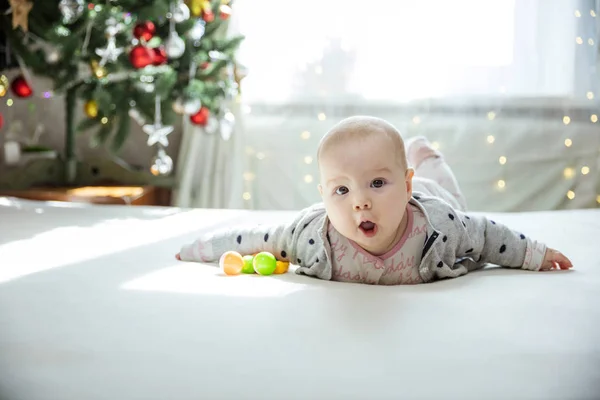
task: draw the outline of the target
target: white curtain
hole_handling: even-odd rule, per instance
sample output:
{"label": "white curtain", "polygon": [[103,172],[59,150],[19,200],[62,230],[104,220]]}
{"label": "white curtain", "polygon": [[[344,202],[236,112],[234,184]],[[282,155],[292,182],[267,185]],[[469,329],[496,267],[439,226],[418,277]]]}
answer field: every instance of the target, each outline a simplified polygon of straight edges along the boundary
{"label": "white curtain", "polygon": [[[243,186],[242,173],[245,169],[246,159],[239,155],[243,154],[244,128],[244,120],[239,101],[235,100],[226,105],[235,118],[235,124],[232,134],[226,140],[222,137],[220,129],[207,128],[192,124],[187,116],[183,118],[183,130],[176,167],[176,186],[173,192],[172,206],[180,207],[205,208],[232,208],[237,209],[246,207],[242,198]],[[224,34],[230,37],[239,34],[237,16],[235,12],[228,22],[227,28]]]}
{"label": "white curtain", "polygon": [[509,211],[588,207],[598,206],[600,199],[600,136],[598,127],[597,20],[595,0],[378,0],[367,1],[346,0],[237,0],[235,7],[239,30],[246,36],[238,57],[250,70],[243,84],[243,102],[239,110],[245,126],[236,133],[240,144],[229,157],[239,168],[230,177],[227,204],[256,209],[297,209],[319,200],[317,189],[318,170],[314,160],[317,142],[330,126],[343,117],[354,114],[380,115],[396,125],[405,136],[426,135],[442,150],[455,172],[472,209]]}

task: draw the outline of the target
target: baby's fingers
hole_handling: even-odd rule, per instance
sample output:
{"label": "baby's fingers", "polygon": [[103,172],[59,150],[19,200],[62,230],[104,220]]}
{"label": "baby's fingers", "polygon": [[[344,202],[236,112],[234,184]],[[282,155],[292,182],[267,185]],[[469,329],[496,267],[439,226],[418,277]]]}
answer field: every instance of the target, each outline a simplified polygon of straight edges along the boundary
{"label": "baby's fingers", "polygon": [[561,253],[555,250],[552,258],[552,262],[553,261],[558,264],[559,268],[563,270],[567,270],[573,268],[573,265],[571,261],[565,256]]}

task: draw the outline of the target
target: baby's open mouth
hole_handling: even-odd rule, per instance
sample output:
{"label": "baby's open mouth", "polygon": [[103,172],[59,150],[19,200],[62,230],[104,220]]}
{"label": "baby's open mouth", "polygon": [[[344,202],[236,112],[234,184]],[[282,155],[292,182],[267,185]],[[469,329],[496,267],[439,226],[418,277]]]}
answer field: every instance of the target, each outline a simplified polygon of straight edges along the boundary
{"label": "baby's open mouth", "polygon": [[364,221],[360,223],[359,228],[367,237],[371,237],[375,235],[377,231],[377,225],[374,223],[370,221]]}

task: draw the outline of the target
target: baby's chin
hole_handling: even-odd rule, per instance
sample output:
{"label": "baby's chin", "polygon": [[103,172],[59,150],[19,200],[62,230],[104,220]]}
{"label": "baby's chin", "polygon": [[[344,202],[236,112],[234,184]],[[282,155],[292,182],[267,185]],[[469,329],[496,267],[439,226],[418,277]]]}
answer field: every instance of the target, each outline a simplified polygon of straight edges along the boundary
{"label": "baby's chin", "polygon": [[387,253],[388,250],[381,244],[373,244],[355,241],[355,243],[359,246],[365,251],[374,256],[381,256]]}
{"label": "baby's chin", "polygon": [[350,238],[356,243],[356,244],[369,253],[373,255],[378,256],[385,254],[389,250],[388,247],[390,247],[390,242],[394,239],[385,237],[383,235],[379,236],[379,232],[371,237],[367,237],[362,233],[357,234]]}

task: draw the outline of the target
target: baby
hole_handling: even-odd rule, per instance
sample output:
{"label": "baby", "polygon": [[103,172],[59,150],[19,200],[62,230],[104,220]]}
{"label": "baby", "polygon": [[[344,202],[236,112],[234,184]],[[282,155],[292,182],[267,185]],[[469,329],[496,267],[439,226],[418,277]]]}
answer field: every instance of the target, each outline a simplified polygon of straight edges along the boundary
{"label": "baby", "polygon": [[414,138],[405,145],[400,134],[392,125],[381,119],[364,116],[346,118],[334,126],[321,140],[317,154],[320,173],[319,191],[323,201],[297,213],[291,222],[270,226],[257,226],[244,229],[233,228],[208,234],[183,247],[177,257],[183,261],[214,262],[225,252],[233,249],[243,255],[266,251],[297,266],[296,273],[317,277],[326,280],[389,285],[426,283],[438,279],[458,277],[490,263],[506,267],[534,270],[569,269],[573,266],[567,257],[537,241],[485,217],[467,213],[465,201],[452,172],[439,152],[423,137]]}

